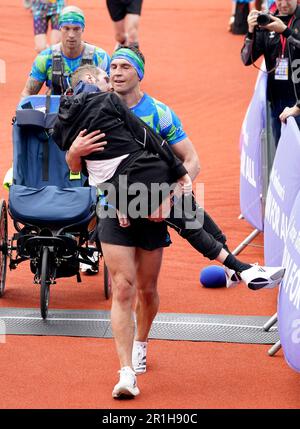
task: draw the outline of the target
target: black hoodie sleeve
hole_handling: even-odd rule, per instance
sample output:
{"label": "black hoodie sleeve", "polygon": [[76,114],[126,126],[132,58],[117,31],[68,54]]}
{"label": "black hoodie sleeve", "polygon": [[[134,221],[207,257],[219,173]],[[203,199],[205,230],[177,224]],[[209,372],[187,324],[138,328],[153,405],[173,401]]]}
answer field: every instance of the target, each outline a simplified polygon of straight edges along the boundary
{"label": "black hoodie sleeve", "polygon": [[248,32],[245,38],[243,46],[241,52],[241,58],[243,63],[247,66],[251,65],[261,56],[265,53],[264,33],[268,30],[255,29],[253,33]]}
{"label": "black hoodie sleeve", "polygon": [[128,108],[119,98],[116,94],[112,94],[112,98],[117,110],[122,117],[127,127],[136,141],[140,144],[147,150],[152,153],[157,154],[165,161],[172,170],[176,178],[178,179],[188,173],[181,160],[176,157],[166,140],[165,140],[150,127],[134,114]]}

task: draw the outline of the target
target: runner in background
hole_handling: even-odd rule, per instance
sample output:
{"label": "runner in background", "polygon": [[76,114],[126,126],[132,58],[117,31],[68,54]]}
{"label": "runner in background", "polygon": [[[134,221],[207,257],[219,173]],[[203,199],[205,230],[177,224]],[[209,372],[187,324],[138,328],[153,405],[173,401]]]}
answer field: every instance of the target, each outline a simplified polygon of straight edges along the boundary
{"label": "runner in background", "polygon": [[[40,52],[47,48],[47,35],[49,23],[51,22],[50,45],[53,45],[59,43],[61,39],[61,35],[58,22],[59,15],[65,4],[65,0],[31,0],[31,6],[32,11],[34,28],[35,51]],[[25,7],[30,7],[24,4]]]}
{"label": "runner in background", "polygon": [[131,47],[132,46],[139,48],[138,30],[143,0],[106,0],[107,6],[109,13],[114,25],[115,38],[117,42],[115,49],[121,46]]}

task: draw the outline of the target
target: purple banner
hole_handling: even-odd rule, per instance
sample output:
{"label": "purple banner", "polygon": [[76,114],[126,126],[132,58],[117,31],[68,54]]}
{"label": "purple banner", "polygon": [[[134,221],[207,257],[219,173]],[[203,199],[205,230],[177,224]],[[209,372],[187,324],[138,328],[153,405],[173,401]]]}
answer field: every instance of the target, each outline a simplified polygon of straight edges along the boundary
{"label": "purple banner", "polygon": [[254,94],[243,122],[240,139],[241,158],[240,173],[240,205],[241,213],[250,224],[261,231],[263,230],[263,217],[262,194],[263,190],[262,161],[262,152],[261,147],[262,139],[266,133],[266,85],[267,75],[261,72],[258,77]]}
{"label": "purple banner", "polygon": [[270,176],[269,186],[266,200],[264,226],[264,249],[265,265],[272,266],[277,266],[281,265],[284,246],[285,244],[290,213],[297,195],[300,188],[300,135],[299,130],[294,118],[288,118],[287,125],[283,125],[280,139],[275,156]]}
{"label": "purple banner", "polygon": [[300,192],[299,192],[293,207],[291,211],[283,257],[282,265],[286,267],[286,273],[280,287],[278,299],[278,323],[279,335],[285,358],[290,367],[300,372]]}

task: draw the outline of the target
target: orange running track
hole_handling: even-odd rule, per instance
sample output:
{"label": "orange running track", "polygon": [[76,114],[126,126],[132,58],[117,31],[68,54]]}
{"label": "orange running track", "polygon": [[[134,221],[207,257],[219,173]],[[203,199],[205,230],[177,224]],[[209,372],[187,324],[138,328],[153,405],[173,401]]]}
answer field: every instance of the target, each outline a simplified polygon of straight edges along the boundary
{"label": "orange running track", "polygon": [[[247,345],[241,344],[151,340],[149,350],[149,371],[138,379],[141,395],[133,401],[116,401],[111,398],[112,387],[117,381],[118,364],[113,341],[109,339],[16,336],[10,335],[0,347],[1,358],[0,373],[0,407],[21,409],[38,408],[120,409],[141,408],[147,409],[162,408],[300,408],[300,390],[299,375],[287,366],[281,350],[272,358],[267,355],[268,345]],[[201,172],[197,181],[205,183],[205,207],[226,233],[230,247],[234,249],[251,231],[251,227],[244,221],[239,220],[239,135],[241,124],[253,91],[257,70],[242,66],[239,55],[243,37],[230,35],[226,30],[231,2],[220,0],[209,1],[199,0],[144,0],[140,34],[141,47],[146,57],[146,75],[142,86],[146,92],[170,105],[182,120],[186,131],[196,147],[201,161]],[[277,290],[250,291],[243,285],[231,290],[222,289],[210,290],[199,287],[199,270],[210,263],[172,232],[173,244],[165,253],[159,284],[160,298],[160,312],[197,313],[271,316],[276,310]],[[10,165],[12,157],[11,120],[34,57],[31,14],[23,8],[20,0],[0,1],[0,58],[6,62],[7,82],[0,85],[1,139],[0,163],[1,179]],[[83,283],[77,284],[74,278],[61,280],[52,290],[50,308],[73,309],[110,309],[110,302],[105,302],[101,276],[83,279]],[[86,14],[87,25],[85,39],[102,47],[111,53],[114,46],[113,31],[104,0],[75,0],[68,2],[83,8]],[[8,272],[6,292],[0,303],[4,307],[39,307],[39,289],[33,284],[28,265],[22,263],[16,271]],[[262,236],[242,253],[246,261],[263,263]],[[7,193],[1,188],[0,196],[7,199]]]}

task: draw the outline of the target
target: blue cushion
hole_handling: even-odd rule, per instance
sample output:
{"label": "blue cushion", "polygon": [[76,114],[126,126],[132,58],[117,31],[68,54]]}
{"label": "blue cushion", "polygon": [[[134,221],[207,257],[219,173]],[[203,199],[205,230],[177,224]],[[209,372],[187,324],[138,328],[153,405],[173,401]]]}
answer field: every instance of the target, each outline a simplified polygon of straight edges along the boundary
{"label": "blue cushion", "polygon": [[36,225],[47,224],[63,226],[79,223],[91,216],[95,209],[96,201],[96,188],[92,187],[64,188],[60,188],[56,186],[49,186],[38,189],[30,187],[26,187],[21,185],[11,185],[9,195],[9,209],[13,219],[20,222]]}

